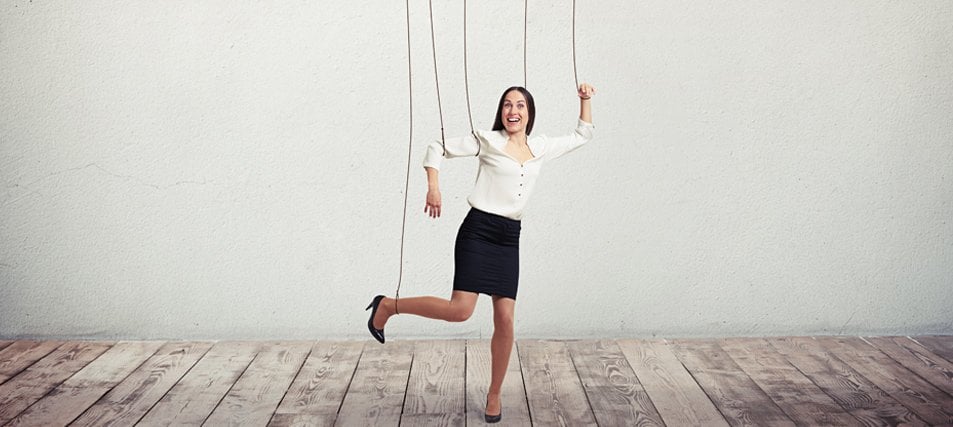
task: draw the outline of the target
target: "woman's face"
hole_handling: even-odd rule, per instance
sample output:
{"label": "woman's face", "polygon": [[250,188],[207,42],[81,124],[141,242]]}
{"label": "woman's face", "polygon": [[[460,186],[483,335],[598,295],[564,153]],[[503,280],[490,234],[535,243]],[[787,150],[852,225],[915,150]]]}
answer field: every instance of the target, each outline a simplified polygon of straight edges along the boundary
{"label": "woman's face", "polygon": [[527,102],[523,94],[516,90],[511,90],[505,95],[503,105],[501,112],[501,119],[506,130],[509,134],[524,132],[529,118],[528,115]]}

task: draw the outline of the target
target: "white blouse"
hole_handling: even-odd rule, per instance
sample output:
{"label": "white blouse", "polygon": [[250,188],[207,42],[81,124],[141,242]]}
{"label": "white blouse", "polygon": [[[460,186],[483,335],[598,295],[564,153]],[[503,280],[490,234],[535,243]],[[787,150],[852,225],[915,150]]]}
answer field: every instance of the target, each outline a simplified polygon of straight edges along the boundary
{"label": "white blouse", "polygon": [[532,192],[542,166],[545,161],[557,158],[581,146],[592,139],[594,126],[580,119],[574,132],[565,136],[553,137],[530,135],[527,139],[527,143],[534,157],[522,164],[504,151],[508,138],[506,131],[476,131],[476,135],[445,140],[446,156],[443,155],[443,148],[439,140],[432,142],[428,147],[422,166],[439,170],[443,157],[450,158],[472,156],[479,156],[480,163],[474,188],[467,200],[471,207],[516,220],[520,220],[529,196]]}

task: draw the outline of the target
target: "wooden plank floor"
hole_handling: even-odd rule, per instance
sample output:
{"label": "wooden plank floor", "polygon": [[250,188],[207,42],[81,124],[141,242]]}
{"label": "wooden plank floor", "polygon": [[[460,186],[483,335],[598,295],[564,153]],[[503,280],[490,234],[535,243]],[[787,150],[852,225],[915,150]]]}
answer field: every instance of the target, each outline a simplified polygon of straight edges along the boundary
{"label": "wooden plank floor", "polygon": [[[289,426],[322,425],[480,425],[489,372],[490,348],[488,341],[393,341],[383,346],[371,341],[274,342],[34,341],[0,340],[0,425],[23,426],[100,425],[211,425]],[[503,390],[503,425],[774,426],[813,425],[953,425],[953,336],[913,337],[799,337],[686,340],[631,340],[517,341]]]}

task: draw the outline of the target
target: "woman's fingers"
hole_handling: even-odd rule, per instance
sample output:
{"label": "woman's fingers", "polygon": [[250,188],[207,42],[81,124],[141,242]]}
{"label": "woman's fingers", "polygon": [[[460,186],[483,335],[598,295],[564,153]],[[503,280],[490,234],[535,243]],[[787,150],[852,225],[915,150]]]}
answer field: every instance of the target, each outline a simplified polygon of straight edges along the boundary
{"label": "woman's fingers", "polygon": [[588,99],[595,94],[596,91],[594,87],[587,83],[581,83],[578,88],[578,96],[583,99]]}
{"label": "woman's fingers", "polygon": [[436,218],[440,216],[441,210],[441,199],[440,194],[438,190],[428,190],[425,207],[425,212],[432,218]]}
{"label": "woman's fingers", "polygon": [[440,216],[441,210],[441,209],[440,205],[437,205],[429,203],[425,205],[425,209],[424,210],[426,214],[432,218],[436,218]]}

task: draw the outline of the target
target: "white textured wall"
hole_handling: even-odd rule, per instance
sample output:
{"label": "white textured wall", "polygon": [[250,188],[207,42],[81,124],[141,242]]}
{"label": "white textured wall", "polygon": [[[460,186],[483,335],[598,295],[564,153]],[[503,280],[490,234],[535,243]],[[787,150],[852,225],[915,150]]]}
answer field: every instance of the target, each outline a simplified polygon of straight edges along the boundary
{"label": "white textured wall", "polygon": [[[9,1],[0,2],[0,337],[263,338],[366,338],[364,304],[396,286],[408,124],[404,2],[98,1]],[[597,140],[547,167],[523,223],[521,292],[517,307],[518,337],[953,333],[953,14],[953,1],[748,1],[678,2],[654,0],[579,2],[577,46],[580,78],[599,87],[594,106]],[[442,175],[446,216],[433,222],[422,214],[426,178],[420,165],[425,143],[439,136],[426,1],[411,4],[415,131],[403,294],[450,295],[453,240],[476,168],[472,160],[449,161]],[[571,129],[576,112],[570,47],[570,0],[530,3],[528,84],[538,101],[537,133],[557,134]],[[476,123],[488,128],[501,89],[522,82],[522,6],[517,1],[470,1],[470,83]],[[448,134],[468,131],[463,86],[462,1],[437,1],[437,45]],[[472,320],[457,325],[400,316],[387,326],[388,337],[487,337],[492,331],[489,300],[483,297]]]}

